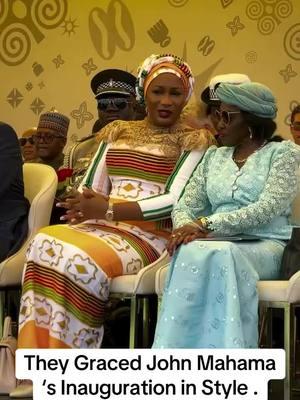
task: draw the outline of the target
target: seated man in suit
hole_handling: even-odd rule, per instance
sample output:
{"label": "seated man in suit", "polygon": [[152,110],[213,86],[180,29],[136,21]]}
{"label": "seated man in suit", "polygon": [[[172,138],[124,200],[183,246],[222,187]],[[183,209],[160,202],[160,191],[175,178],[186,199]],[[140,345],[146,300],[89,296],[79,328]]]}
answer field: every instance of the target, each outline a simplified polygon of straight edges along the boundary
{"label": "seated man in suit", "polygon": [[19,144],[17,136],[13,128],[5,123],[0,122],[0,262],[18,250],[21,246],[27,235],[27,218],[29,207],[29,203],[24,196],[24,190],[22,164],[22,158]]}

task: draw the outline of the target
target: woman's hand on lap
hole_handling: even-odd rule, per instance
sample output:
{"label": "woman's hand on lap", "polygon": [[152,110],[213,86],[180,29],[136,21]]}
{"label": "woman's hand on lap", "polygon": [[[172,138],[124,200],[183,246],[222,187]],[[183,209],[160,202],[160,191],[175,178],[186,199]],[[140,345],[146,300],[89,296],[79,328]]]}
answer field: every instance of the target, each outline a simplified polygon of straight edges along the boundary
{"label": "woman's hand on lap", "polygon": [[169,240],[167,244],[167,249],[168,253],[172,256],[178,247],[182,244],[186,244],[190,242],[199,238],[203,238],[206,237],[207,233],[200,230],[201,229],[201,225],[194,223],[192,224],[187,224],[177,229],[173,230],[173,231]]}

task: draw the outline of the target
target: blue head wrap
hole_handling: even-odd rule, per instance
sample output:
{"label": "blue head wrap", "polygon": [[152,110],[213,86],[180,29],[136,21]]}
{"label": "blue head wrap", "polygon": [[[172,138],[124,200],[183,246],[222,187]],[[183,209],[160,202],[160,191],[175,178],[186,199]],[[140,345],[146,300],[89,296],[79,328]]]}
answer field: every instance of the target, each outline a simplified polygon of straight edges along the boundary
{"label": "blue head wrap", "polygon": [[221,102],[236,106],[242,110],[263,118],[275,118],[277,113],[276,100],[270,89],[265,85],[255,82],[247,82],[238,85],[226,83],[221,83],[216,90],[217,95]]}

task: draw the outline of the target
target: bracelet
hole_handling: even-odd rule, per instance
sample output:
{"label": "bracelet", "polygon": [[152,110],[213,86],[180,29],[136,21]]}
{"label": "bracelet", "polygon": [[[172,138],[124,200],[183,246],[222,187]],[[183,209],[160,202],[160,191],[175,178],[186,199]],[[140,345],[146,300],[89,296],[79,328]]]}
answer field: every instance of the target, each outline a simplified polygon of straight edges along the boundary
{"label": "bracelet", "polygon": [[109,200],[108,204],[108,208],[105,214],[105,218],[108,222],[112,222],[114,218],[113,203]]}
{"label": "bracelet", "polygon": [[201,223],[205,231],[213,231],[213,229],[211,227],[212,222],[206,217],[200,217],[199,220]]}
{"label": "bracelet", "polygon": [[199,231],[204,233],[206,232],[205,228],[196,223],[197,222],[192,221],[187,224],[198,228]]}

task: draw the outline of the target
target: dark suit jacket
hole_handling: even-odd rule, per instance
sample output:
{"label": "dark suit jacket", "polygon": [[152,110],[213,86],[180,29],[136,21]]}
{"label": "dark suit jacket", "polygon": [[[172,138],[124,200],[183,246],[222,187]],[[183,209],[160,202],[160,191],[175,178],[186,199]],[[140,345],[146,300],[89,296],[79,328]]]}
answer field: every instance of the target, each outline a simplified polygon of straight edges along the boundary
{"label": "dark suit jacket", "polygon": [[17,136],[12,127],[0,121],[0,261],[14,248],[19,247],[26,235],[27,217],[29,208],[29,204],[27,200],[24,196],[24,190],[21,152]]}

